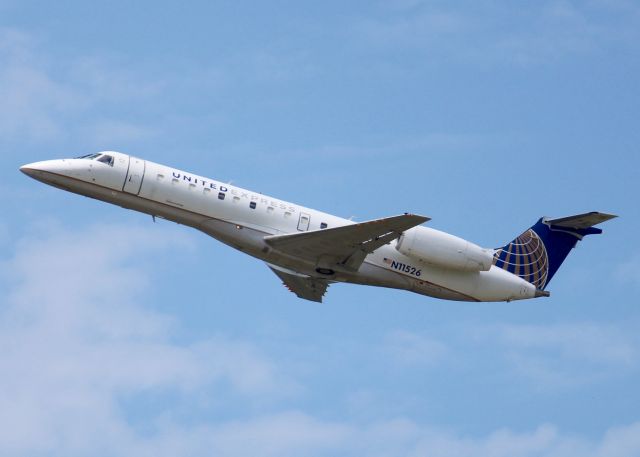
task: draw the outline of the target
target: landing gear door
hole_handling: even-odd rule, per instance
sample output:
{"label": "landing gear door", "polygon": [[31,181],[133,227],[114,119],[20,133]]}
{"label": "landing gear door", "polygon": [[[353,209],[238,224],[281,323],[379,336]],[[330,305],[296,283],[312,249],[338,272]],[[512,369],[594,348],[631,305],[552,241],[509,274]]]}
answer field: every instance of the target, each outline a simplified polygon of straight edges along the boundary
{"label": "landing gear door", "polygon": [[124,182],[123,191],[136,195],[139,194],[144,176],[146,165],[145,161],[141,159],[134,157],[129,157],[129,165],[127,175]]}

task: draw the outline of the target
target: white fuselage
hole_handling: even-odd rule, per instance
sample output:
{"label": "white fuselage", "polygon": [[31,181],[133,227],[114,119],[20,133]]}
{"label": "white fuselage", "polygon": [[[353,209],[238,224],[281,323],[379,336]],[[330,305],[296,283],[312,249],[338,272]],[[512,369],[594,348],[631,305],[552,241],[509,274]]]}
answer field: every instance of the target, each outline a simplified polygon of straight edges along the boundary
{"label": "white fuselage", "polygon": [[[47,161],[26,165],[20,169],[30,176],[51,185],[76,193],[193,227],[241,251],[275,266],[304,275],[320,277],[315,265],[298,258],[280,253],[267,245],[264,236],[304,232],[349,225],[352,221],[274,198],[255,192],[117,152],[107,152],[114,159],[111,164],[85,159],[67,159]],[[438,298],[469,301],[505,301],[536,297],[535,286],[500,268],[492,267],[486,271],[467,271],[441,267],[404,255],[396,249],[396,239],[369,254],[356,272],[337,271],[330,278],[330,282],[344,282],[403,289]],[[418,230],[434,230],[419,226]]]}

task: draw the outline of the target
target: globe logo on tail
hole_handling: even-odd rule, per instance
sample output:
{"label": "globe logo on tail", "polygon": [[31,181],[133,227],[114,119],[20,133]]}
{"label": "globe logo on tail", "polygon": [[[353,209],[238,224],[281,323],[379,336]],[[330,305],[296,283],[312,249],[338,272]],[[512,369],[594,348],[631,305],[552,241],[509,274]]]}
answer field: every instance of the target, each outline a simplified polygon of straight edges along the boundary
{"label": "globe logo on tail", "polygon": [[549,261],[546,249],[543,242],[536,232],[531,229],[529,229],[503,248],[497,249],[494,255],[493,264],[522,278],[532,284],[538,289],[544,289],[546,284],[549,271]]}

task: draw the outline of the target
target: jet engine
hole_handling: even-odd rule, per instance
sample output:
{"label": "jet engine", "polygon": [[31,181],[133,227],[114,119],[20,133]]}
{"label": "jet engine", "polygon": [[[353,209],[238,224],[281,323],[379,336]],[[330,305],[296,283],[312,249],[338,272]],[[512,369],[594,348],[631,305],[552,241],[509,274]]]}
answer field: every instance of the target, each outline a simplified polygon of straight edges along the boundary
{"label": "jet engine", "polygon": [[403,233],[396,245],[396,249],[403,254],[416,259],[422,262],[446,268],[467,271],[487,271],[491,268],[493,259],[493,249],[485,249],[465,240],[450,234],[426,227],[416,227]]}

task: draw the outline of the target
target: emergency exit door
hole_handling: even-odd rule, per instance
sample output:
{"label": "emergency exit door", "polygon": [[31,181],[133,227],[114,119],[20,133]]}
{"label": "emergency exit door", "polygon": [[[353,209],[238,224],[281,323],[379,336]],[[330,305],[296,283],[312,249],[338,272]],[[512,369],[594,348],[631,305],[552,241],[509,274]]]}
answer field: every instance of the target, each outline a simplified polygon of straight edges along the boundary
{"label": "emergency exit door", "polygon": [[309,214],[303,213],[301,213],[299,218],[298,229],[300,231],[307,231],[309,227],[310,219],[310,218]]}

